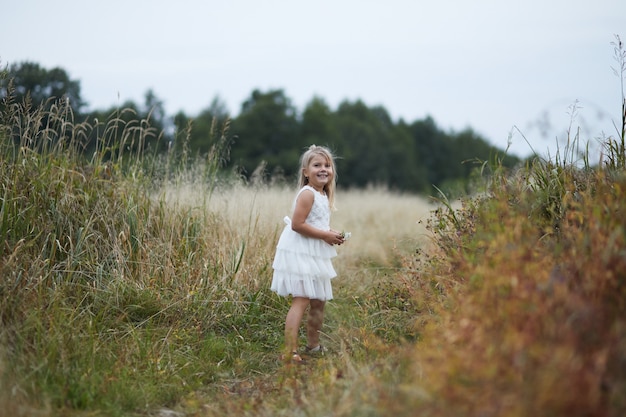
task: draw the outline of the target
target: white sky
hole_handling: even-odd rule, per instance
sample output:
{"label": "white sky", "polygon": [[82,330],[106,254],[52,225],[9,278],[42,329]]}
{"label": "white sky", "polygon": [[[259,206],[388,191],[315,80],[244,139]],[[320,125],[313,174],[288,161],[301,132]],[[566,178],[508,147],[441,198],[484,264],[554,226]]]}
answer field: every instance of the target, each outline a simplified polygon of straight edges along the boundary
{"label": "white sky", "polygon": [[[81,92],[90,109],[105,109],[130,99],[141,105],[149,88],[164,102],[168,116],[180,110],[193,117],[218,95],[234,117],[253,90],[282,89],[300,112],[314,96],[323,98],[334,110],[341,101],[361,99],[369,106],[383,105],[395,121],[402,118],[409,123],[431,115],[441,129],[455,133],[469,127],[500,148],[506,148],[509,135],[513,131],[511,152],[525,156],[532,150],[513,126],[517,126],[539,154],[556,151],[556,138],[565,140],[571,107],[578,101],[579,109],[573,127],[580,127],[582,140],[617,134],[613,124],[620,124],[621,90],[613,48],[616,33],[626,42],[626,0],[431,0],[315,0],[239,0],[217,1],[112,0],[104,1],[66,0],[1,0],[0,61],[3,65],[30,60],[48,69],[59,66],[81,82]],[[538,129],[548,121],[553,129]]]}

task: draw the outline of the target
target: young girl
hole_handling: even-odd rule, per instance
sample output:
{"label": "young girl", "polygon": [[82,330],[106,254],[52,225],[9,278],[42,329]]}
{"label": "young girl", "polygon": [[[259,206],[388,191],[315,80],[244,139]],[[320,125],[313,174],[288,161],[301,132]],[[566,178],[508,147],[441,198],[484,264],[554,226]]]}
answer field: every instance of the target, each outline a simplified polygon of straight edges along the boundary
{"label": "young girl", "polygon": [[340,245],[345,242],[342,234],[330,228],[330,213],[334,206],[336,175],[334,157],[326,147],[311,145],[300,158],[300,170],[298,182],[299,191],[296,196],[292,218],[284,217],[286,225],[279,240],[273,265],[274,271],[271,290],[282,296],[292,296],[292,303],[285,320],[285,348],[288,353],[287,359],[297,363],[304,363],[303,359],[298,353],[298,333],[305,311],[309,307],[306,336],[308,342],[306,352],[320,352],[323,348],[319,342],[321,328],[323,323],[325,302],[333,298],[331,280],[337,275],[330,260],[338,254],[333,245]]}

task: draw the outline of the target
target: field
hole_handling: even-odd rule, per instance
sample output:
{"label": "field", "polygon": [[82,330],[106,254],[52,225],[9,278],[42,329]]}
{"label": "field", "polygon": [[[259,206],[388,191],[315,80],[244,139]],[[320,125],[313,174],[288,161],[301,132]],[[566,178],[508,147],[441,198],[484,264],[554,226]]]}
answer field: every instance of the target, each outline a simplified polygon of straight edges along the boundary
{"label": "field", "polygon": [[2,230],[6,238],[2,264],[2,408],[12,415],[113,415],[206,416],[230,414],[264,416],[297,415],[474,415],[620,415],[625,409],[624,270],[626,183],[617,153],[604,170],[582,170],[571,164],[554,165],[539,160],[515,173],[501,173],[496,165],[487,180],[489,193],[455,202],[393,193],[384,189],[340,190],[331,226],[352,232],[352,238],[338,250],[335,300],[328,303],[322,339],[329,352],[303,366],[281,363],[282,327],[289,302],[268,291],[274,247],[293,199],[293,188],[236,181],[211,185],[182,173],[170,181],[153,183],[140,176],[143,168],[124,174],[82,166],[64,149],[41,156],[27,151],[4,160]]}
{"label": "field", "polygon": [[[448,416],[589,416],[618,417],[626,414],[626,99],[617,135],[603,138],[602,160],[591,163],[574,133],[554,161],[537,157],[509,172],[496,159],[483,165],[481,193],[455,201],[399,194],[383,189],[345,190],[339,187],[332,227],[353,233],[349,241],[337,249],[335,299],[327,304],[322,340],[329,350],[324,356],[310,356],[306,366],[281,362],[284,318],[290,302],[269,291],[274,250],[295,191],[292,187],[247,182],[220,171],[215,160],[142,155],[141,151],[124,145],[145,133],[142,126],[120,126],[118,119],[99,126],[73,125],[61,103],[50,111],[25,109],[14,103],[4,111],[0,128],[0,232],[3,244],[0,262],[0,415],[21,416]],[[88,160],[78,151],[81,132],[94,129],[124,131],[119,149],[105,144]]]}
{"label": "field", "polygon": [[[365,190],[342,190],[340,186],[338,192],[337,210],[332,213],[332,227],[338,230],[353,231],[354,239],[340,249],[341,256],[337,261],[336,269],[340,270],[342,276],[358,266],[360,260],[384,266],[392,264],[400,247],[410,251],[428,242],[430,234],[425,227],[425,223],[436,206],[436,200],[416,195],[394,193],[384,189],[376,188]],[[216,190],[205,203],[205,196],[194,191],[194,187],[189,184],[173,189],[164,190],[167,201],[175,205],[190,207],[203,207],[212,212],[219,213],[224,216],[228,225],[235,233],[239,232],[238,239],[247,239],[249,233],[275,234],[280,232],[284,226],[283,217],[291,214],[295,190],[286,186],[271,186],[251,187],[239,185]],[[250,230],[252,224],[256,229]]]}

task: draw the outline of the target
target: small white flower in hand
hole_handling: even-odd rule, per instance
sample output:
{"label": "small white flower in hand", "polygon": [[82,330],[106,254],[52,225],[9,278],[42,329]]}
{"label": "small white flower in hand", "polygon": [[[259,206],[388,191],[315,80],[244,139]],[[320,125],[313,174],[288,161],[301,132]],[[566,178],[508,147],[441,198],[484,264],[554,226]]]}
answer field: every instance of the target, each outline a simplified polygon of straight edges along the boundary
{"label": "small white flower in hand", "polygon": [[341,234],[342,239],[347,240],[351,237],[351,232],[348,232],[342,231]]}

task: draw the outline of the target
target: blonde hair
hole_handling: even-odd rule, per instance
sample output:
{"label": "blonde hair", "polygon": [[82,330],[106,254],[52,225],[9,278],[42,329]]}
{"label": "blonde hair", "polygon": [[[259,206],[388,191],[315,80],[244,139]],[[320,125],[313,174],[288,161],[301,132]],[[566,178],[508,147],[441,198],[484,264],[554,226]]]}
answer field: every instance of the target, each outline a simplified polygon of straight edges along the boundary
{"label": "blonde hair", "polygon": [[306,185],[308,185],[309,181],[304,174],[304,170],[309,164],[313,157],[319,155],[323,156],[331,165],[333,174],[332,176],[332,180],[324,186],[324,190],[328,198],[330,208],[336,211],[335,202],[335,194],[337,174],[335,160],[332,152],[327,147],[312,145],[302,154],[300,161],[300,168],[298,178],[298,187],[299,189]]}

